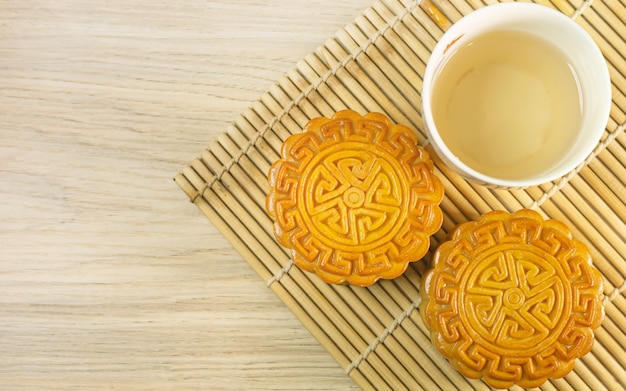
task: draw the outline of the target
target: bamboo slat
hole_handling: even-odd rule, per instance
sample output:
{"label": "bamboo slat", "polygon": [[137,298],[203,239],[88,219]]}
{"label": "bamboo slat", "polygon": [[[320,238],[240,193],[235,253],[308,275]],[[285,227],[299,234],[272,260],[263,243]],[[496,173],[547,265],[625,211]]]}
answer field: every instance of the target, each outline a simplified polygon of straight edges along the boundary
{"label": "bamboo slat", "polygon": [[[419,315],[419,282],[427,263],[412,264],[404,275],[392,281],[382,281],[368,288],[327,285],[316,277],[293,266],[287,251],[279,246],[273,237],[271,221],[265,210],[265,197],[268,191],[267,171],[279,155],[282,142],[312,118],[347,108],[362,112],[379,111],[415,130],[421,143],[426,143],[421,116],[421,83],[429,54],[447,27],[466,14],[494,1],[462,0],[378,0],[354,21],[305,57],[254,104],[240,115],[227,130],[174,178],[178,185],[230,242],[354,381],[364,389],[439,389],[484,390],[489,388],[483,381],[464,378],[437,352]],[[593,350],[578,363],[566,378],[549,380],[540,388],[544,390],[623,389],[626,385],[626,338],[622,325],[626,323],[626,247],[625,243],[626,197],[626,137],[623,132],[626,121],[626,42],[621,36],[626,29],[626,0],[542,0],[536,2],[556,9],[571,17],[591,34],[605,55],[613,84],[613,102],[611,116],[603,139],[586,162],[568,175],[553,182],[526,189],[496,190],[469,183],[451,171],[435,158],[436,173],[442,180],[446,195],[441,205],[444,215],[443,229],[432,237],[431,247],[437,246],[456,225],[494,209],[513,210],[533,208],[546,217],[565,221],[577,239],[585,241],[591,249],[595,264],[605,277],[606,320],[597,333]]]}

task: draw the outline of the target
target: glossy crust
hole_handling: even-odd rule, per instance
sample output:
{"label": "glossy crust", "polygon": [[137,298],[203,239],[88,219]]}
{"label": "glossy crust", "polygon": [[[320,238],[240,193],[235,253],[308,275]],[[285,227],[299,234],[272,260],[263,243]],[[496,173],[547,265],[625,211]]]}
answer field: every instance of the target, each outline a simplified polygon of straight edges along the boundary
{"label": "glossy crust", "polygon": [[433,164],[427,152],[418,145],[415,134],[408,127],[393,124],[386,116],[374,112],[361,117],[356,111],[339,111],[331,118],[318,118],[311,120],[300,134],[292,135],[283,143],[280,160],[273,164],[269,172],[270,190],[266,200],[267,211],[274,221],[274,233],[279,243],[291,250],[291,257],[300,268],[314,272],[326,282],[336,284],[348,283],[359,286],[369,286],[381,278],[390,279],[402,274],[410,262],[419,260],[428,252],[430,236],[438,230],[442,223],[442,214],[439,205],[443,197],[443,188],[437,177],[433,175]]}
{"label": "glossy crust", "polygon": [[442,244],[435,253],[432,268],[423,279],[421,315],[431,331],[431,339],[443,355],[464,375],[471,378],[481,378],[492,387],[507,388],[516,385],[527,388],[539,386],[549,378],[559,378],[568,374],[573,368],[575,361],[590,351],[594,341],[593,329],[599,327],[604,316],[602,297],[603,280],[600,274],[592,265],[589,251],[583,243],[573,240],[569,228],[556,220],[543,220],[539,214],[530,210],[522,210],[513,214],[497,211],[488,213],[475,222],[464,223],[454,231],[451,240]]}

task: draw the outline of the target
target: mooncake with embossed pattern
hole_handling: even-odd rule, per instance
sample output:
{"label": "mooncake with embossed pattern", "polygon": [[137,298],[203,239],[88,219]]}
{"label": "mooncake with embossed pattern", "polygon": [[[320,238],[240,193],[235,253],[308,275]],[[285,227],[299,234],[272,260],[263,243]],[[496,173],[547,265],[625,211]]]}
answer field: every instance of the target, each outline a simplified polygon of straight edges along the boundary
{"label": "mooncake with embossed pattern", "polygon": [[395,124],[382,113],[370,113],[362,116],[352,110],[339,111],[331,118],[317,118],[308,122],[302,133],[290,136],[282,145],[281,158],[272,165],[268,175],[270,188],[266,201],[266,208],[274,223],[275,237],[282,246],[289,248],[293,262],[302,269],[315,273],[324,281],[335,284],[349,283],[358,286],[368,286],[380,279],[393,279],[404,273],[409,263],[420,260],[428,251],[431,237],[442,225],[442,213],[439,205],[443,197],[443,188],[440,181],[433,173],[433,162],[425,149],[418,145],[415,133],[406,126]]}
{"label": "mooncake with embossed pattern", "polygon": [[601,275],[593,266],[588,248],[579,241],[572,239],[572,234],[565,224],[555,220],[544,220],[536,211],[522,210],[512,214],[500,211],[488,212],[477,221],[465,223],[456,228],[450,240],[441,244],[434,254],[432,269],[425,274],[421,289],[422,301],[420,311],[423,319],[431,331],[431,339],[441,353],[464,375],[471,378],[481,378],[492,387],[507,388],[516,385],[527,388],[540,386],[548,379],[564,377],[574,368],[575,360],[590,352],[594,341],[594,329],[599,327],[604,316],[602,296],[603,282]]}

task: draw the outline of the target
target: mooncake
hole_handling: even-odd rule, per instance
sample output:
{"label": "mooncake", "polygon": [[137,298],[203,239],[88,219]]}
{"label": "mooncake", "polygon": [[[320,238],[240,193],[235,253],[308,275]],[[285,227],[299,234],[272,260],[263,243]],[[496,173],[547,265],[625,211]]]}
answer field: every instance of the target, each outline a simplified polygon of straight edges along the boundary
{"label": "mooncake", "polygon": [[282,145],[281,158],[271,166],[268,177],[270,189],[266,199],[266,209],[274,222],[274,234],[280,244],[289,249],[292,260],[299,268],[315,273],[326,283],[368,286],[380,279],[391,279],[403,274],[409,263],[420,260],[428,251],[431,237],[442,225],[442,213],[439,205],[443,197],[443,185],[433,173],[433,163],[427,151],[418,145],[415,133],[406,126],[395,124],[382,113],[370,113],[362,116],[353,111],[345,110],[336,113],[332,118],[317,118],[308,122],[302,132],[288,137]]}
{"label": "mooncake", "polygon": [[429,329],[432,342],[457,370],[469,378],[481,378],[493,388],[506,388],[516,385],[528,388],[539,386],[548,379],[564,377],[574,368],[575,360],[590,352],[594,341],[594,329],[599,327],[604,316],[602,296],[603,282],[601,275],[592,264],[589,250],[582,242],[573,239],[568,227],[557,220],[544,220],[536,211],[522,210],[512,214],[496,211],[485,214],[477,221],[462,224],[454,230],[450,240],[445,242],[435,251],[432,267],[422,280],[420,313]]}

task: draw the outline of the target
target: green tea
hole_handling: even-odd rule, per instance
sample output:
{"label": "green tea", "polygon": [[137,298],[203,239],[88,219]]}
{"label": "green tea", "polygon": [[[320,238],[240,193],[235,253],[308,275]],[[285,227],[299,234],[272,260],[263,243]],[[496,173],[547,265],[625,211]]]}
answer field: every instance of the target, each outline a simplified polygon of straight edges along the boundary
{"label": "green tea", "polygon": [[448,50],[455,50],[440,71],[433,88],[432,105],[435,125],[444,141],[453,153],[471,168],[488,175],[505,179],[523,178],[543,172],[558,162],[572,145],[580,127],[582,106],[577,77],[566,57],[556,47],[539,37],[529,33],[513,31],[498,31],[479,35],[458,47],[453,46]]}

